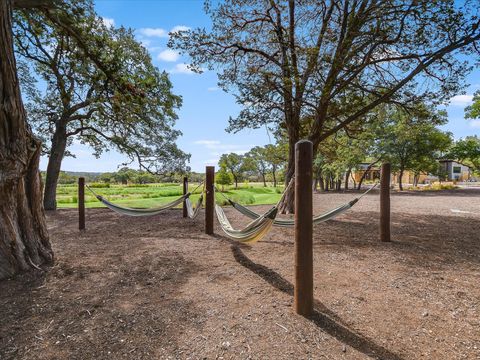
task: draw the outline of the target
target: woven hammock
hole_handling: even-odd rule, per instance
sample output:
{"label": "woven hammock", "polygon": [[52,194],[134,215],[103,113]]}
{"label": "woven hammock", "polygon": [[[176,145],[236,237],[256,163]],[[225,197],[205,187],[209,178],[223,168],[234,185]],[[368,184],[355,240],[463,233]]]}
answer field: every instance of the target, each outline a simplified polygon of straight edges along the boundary
{"label": "woven hammock", "polygon": [[265,236],[266,233],[271,229],[278,210],[276,206],[272,208],[265,213],[246,225],[243,229],[239,230],[234,229],[220,206],[216,204],[215,209],[218,220],[224,233],[231,239],[244,243],[255,243]]}
{"label": "woven hammock", "polygon": [[[345,212],[355,205],[360,199],[377,186],[375,183],[371,188],[358,197],[327,212],[323,214],[319,215],[313,217],[313,223],[318,224],[332,219],[341,214]],[[246,207],[233,201],[228,199],[231,205],[238,211],[244,215],[252,219],[256,219],[262,216]],[[273,225],[279,227],[294,227],[295,221],[292,219],[276,219]]]}
{"label": "woven hammock", "polygon": [[195,219],[198,215],[202,206],[203,200],[203,193],[199,195],[201,196],[197,202],[195,209],[194,209],[190,199],[188,196],[185,200],[185,202],[187,210],[187,214],[190,219]]}
{"label": "woven hammock", "polygon": [[218,220],[224,233],[231,239],[244,243],[255,243],[265,236],[274,224],[276,216],[278,212],[278,205],[284,198],[289,189],[293,184],[293,178],[286,188],[282,196],[277,204],[265,213],[263,215],[257,214],[254,220],[248,224],[243,228],[239,230],[234,229],[227,218],[222,208],[216,204],[215,209]]}
{"label": "woven hammock", "polygon": [[118,213],[123,215],[134,216],[151,216],[156,215],[168,209],[170,209],[180,204],[190,196],[190,193],[188,193],[171,202],[166,204],[159,207],[146,209],[123,207],[110,202],[99,195],[95,195],[97,199],[110,209]]}

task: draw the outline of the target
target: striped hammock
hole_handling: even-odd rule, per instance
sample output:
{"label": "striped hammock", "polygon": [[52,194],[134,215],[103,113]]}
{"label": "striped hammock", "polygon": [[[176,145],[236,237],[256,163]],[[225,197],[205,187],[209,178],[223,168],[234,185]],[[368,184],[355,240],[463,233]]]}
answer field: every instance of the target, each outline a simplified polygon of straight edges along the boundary
{"label": "striped hammock", "polygon": [[272,226],[278,210],[275,206],[245,226],[243,229],[239,230],[234,229],[226,216],[222,207],[216,204],[215,209],[217,217],[223,232],[231,239],[244,243],[255,243],[265,236],[271,228]]}
{"label": "striped hammock", "polygon": [[201,193],[200,196],[199,200],[198,200],[195,208],[193,208],[193,206],[191,202],[190,197],[185,198],[185,202],[187,210],[187,214],[190,219],[195,219],[198,215],[202,206],[203,200],[203,193]]}
{"label": "striped hammock", "polygon": [[173,201],[169,203],[163,205],[159,207],[146,209],[135,208],[123,207],[110,202],[101,196],[94,193],[97,199],[110,209],[122,215],[135,216],[139,217],[142,216],[151,216],[156,215],[168,209],[170,209],[180,204],[190,196],[190,192]]}
{"label": "striped hammock", "polygon": [[[377,186],[377,183],[370,188],[365,192],[356,198],[329,211],[323,214],[319,215],[313,217],[313,223],[318,224],[330,220],[352,208],[360,199]],[[257,219],[263,215],[261,215],[248,208],[229,199],[230,204],[238,211],[244,215],[252,219]],[[279,227],[293,227],[295,222],[294,219],[276,219],[273,225]]]}

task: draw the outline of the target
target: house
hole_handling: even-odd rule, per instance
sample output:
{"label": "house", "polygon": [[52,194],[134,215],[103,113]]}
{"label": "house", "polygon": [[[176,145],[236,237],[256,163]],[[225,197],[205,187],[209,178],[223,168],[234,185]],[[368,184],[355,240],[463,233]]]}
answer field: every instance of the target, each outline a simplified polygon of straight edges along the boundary
{"label": "house", "polygon": [[380,179],[380,169],[379,167],[374,165],[370,166],[372,164],[364,162],[366,163],[361,163],[357,166],[357,170],[352,172],[352,177],[356,183],[359,183],[363,176],[365,181],[374,180]]}
{"label": "house", "polygon": [[458,162],[451,160],[445,159],[443,160],[439,160],[441,170],[444,176],[447,181],[464,181],[470,179],[471,175],[471,171],[469,167],[465,165]]}
{"label": "house", "polygon": [[[443,175],[442,180],[449,181],[465,181],[471,178],[471,171],[469,167],[456,161],[444,159],[446,160],[439,160],[441,171]],[[380,167],[375,165],[371,166],[370,163],[365,162],[359,164],[356,171],[352,171],[352,179],[358,184],[364,175],[364,181],[375,181],[380,179]],[[402,183],[406,185],[409,184],[427,184],[438,181],[438,177],[431,174],[423,173],[416,175],[412,171],[405,170],[402,177]],[[391,178],[392,184],[398,184],[400,179],[399,178],[399,172],[393,172]]]}
{"label": "house", "polygon": [[[379,181],[380,177],[380,166],[370,166],[370,163],[360,163],[358,166],[356,171],[352,172],[352,177],[356,183],[359,183],[363,175],[364,177],[364,181]],[[403,172],[402,181],[403,184],[411,184],[415,183],[415,174],[412,172],[407,170]],[[428,174],[423,173],[416,176],[418,177],[416,184],[417,183],[427,183],[431,180]],[[399,174],[393,171],[391,178],[392,185],[399,182]]]}

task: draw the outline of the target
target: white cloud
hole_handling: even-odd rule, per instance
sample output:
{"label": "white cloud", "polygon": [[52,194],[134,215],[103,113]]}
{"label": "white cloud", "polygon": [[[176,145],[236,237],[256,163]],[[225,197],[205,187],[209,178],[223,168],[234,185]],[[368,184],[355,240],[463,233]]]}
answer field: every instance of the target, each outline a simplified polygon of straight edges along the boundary
{"label": "white cloud", "polygon": [[241,148],[244,146],[234,145],[230,145],[232,146],[226,145],[224,145],[220,148],[224,150],[222,151],[215,151],[211,153],[212,155],[220,157],[222,154],[229,153],[235,153],[239,155],[243,155],[250,151],[247,149]]}
{"label": "white cloud", "polygon": [[141,28],[137,31],[142,35],[148,37],[152,37],[167,38],[168,36],[168,32],[165,30],[161,28]]}
{"label": "white cloud", "polygon": [[204,162],[204,165],[209,165],[209,166],[213,165],[216,166],[218,164],[219,158],[215,158],[213,159],[209,159]]}
{"label": "white cloud", "polygon": [[465,106],[469,105],[472,101],[473,99],[473,95],[469,95],[468,94],[464,95],[459,95],[455,96],[450,99],[450,105],[455,106]]}
{"label": "white cloud", "polygon": [[480,128],[480,120],[470,120],[469,123],[471,127],[476,128]]}
{"label": "white cloud", "polygon": [[141,39],[140,41],[143,46],[148,49],[150,46],[152,42],[150,41],[152,40],[146,39]]}
{"label": "white cloud", "polygon": [[180,64],[176,64],[174,68],[169,71],[171,73],[178,73],[191,75],[196,73],[192,71],[192,70],[188,68],[188,64],[182,63],[178,63]]}
{"label": "white cloud", "polygon": [[180,56],[180,55],[177,51],[170,49],[165,49],[158,54],[158,59],[164,61],[170,62],[174,62],[178,60]]}
{"label": "white cloud", "polygon": [[113,18],[102,17],[102,20],[104,24],[108,27],[113,27],[115,26],[115,22]]}
{"label": "white cloud", "polygon": [[211,92],[217,91],[220,89],[217,87],[208,87],[207,90]]}
{"label": "white cloud", "polygon": [[178,26],[174,26],[170,31],[170,33],[173,33],[182,31],[186,31],[190,30],[190,27],[189,27],[182,25],[176,25]]}
{"label": "white cloud", "polygon": [[242,145],[228,144],[224,144],[219,141],[215,140],[199,140],[194,142],[195,145],[199,145],[203,146],[207,149],[211,150],[211,155],[218,157],[225,153],[236,153],[242,155],[248,152],[250,148],[255,145]]}
{"label": "white cloud", "polygon": [[194,142],[194,144],[199,145],[211,146],[215,145],[220,144],[220,141],[212,140],[198,140]]}

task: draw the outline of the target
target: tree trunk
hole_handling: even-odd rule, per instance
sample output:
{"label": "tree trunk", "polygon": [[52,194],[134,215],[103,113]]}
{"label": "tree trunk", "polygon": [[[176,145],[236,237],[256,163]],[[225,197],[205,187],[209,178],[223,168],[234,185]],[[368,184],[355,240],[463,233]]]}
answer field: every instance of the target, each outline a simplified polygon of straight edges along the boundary
{"label": "tree trunk", "polygon": [[320,176],[319,179],[320,190],[323,191],[325,191],[325,187],[324,180],[322,176]]}
{"label": "tree trunk", "polygon": [[360,190],[364,180],[367,174],[376,163],[378,163],[379,160],[376,161],[368,165],[367,169],[364,171],[359,181],[357,188],[357,190]]}
{"label": "tree trunk", "polygon": [[336,183],[336,187],[337,191],[340,191],[341,189],[341,181],[339,178]]}
{"label": "tree trunk", "polygon": [[233,175],[234,176],[235,188],[236,189],[238,189],[238,180],[237,176]]}
{"label": "tree trunk", "polygon": [[403,185],[402,180],[404,172],[404,169],[402,168],[399,173],[399,178],[398,182],[399,186],[399,190],[402,191],[403,189]]}
{"label": "tree trunk", "polygon": [[317,192],[319,179],[317,178],[319,177],[315,177],[315,179],[313,185],[313,191],[316,192]]}
{"label": "tree trunk", "polygon": [[413,187],[414,185],[415,187],[418,186],[419,180],[420,175],[419,174],[415,174],[414,177]]}
{"label": "tree trunk", "polygon": [[42,203],[41,180],[39,170],[40,142],[34,138],[26,123],[26,116],[21,98],[16,66],[13,49],[12,26],[12,0],[2,0],[0,6],[0,182],[0,279],[6,278],[23,271],[28,271],[53,262],[53,254],[49,240]]}
{"label": "tree trunk", "polygon": [[272,174],[274,186],[275,188],[277,185],[276,175],[276,171],[275,167],[272,171]]}
{"label": "tree trunk", "polygon": [[56,190],[62,162],[66,148],[67,140],[66,129],[63,125],[57,126],[57,127],[52,140],[52,145],[48,162],[46,176],[44,195],[44,206],[45,210],[56,210]]}
{"label": "tree trunk", "polygon": [[264,173],[262,173],[262,175],[264,187],[267,187],[266,178]]}
{"label": "tree trunk", "polygon": [[[294,133],[289,135],[289,147],[288,160],[287,167],[285,175],[285,187],[289,184],[294,175],[295,169],[295,145],[298,140],[298,136]],[[286,192],[284,199],[280,205],[279,203],[279,209],[282,214],[294,214],[294,205],[295,191],[294,193],[295,186],[291,186],[289,191]]]}
{"label": "tree trunk", "polygon": [[347,190],[349,189],[349,180],[351,172],[351,168],[349,168],[346,173],[345,178],[345,180],[344,189]]}

